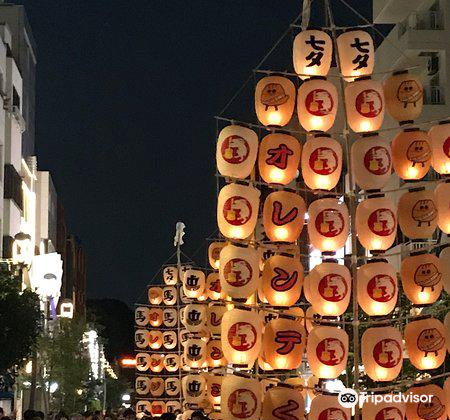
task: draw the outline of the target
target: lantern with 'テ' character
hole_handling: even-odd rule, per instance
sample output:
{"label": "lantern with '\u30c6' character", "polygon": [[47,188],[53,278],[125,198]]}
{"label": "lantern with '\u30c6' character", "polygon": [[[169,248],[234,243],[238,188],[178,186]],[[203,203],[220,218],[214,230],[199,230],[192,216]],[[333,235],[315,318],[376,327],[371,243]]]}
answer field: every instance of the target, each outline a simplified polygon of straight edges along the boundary
{"label": "lantern with '\u30c6' character", "polygon": [[436,172],[442,175],[446,175],[450,174],[450,120],[446,120],[441,122],[430,129],[428,133],[431,141],[432,157],[432,165]]}
{"label": "lantern with '\u30c6' character", "polygon": [[311,405],[310,411],[308,419],[312,420],[351,420],[351,408],[345,408],[341,405],[337,396],[327,395],[318,395],[313,398]]}
{"label": "lantern with '\u30c6' character", "polygon": [[259,381],[255,379],[251,379],[233,375],[225,375],[222,381],[221,392],[221,413],[227,413],[226,420],[240,420],[244,419],[249,420],[259,420],[261,412],[262,389]]}
{"label": "lantern with '\u30c6' character", "polygon": [[407,396],[411,395],[406,405],[406,416],[408,420],[445,420],[447,415],[446,406],[447,399],[442,388],[434,384],[422,386],[414,386],[407,392]]}
{"label": "lantern with '\u30c6' character", "polygon": [[282,419],[297,420],[303,419],[305,406],[303,397],[299,391],[286,384],[280,384],[277,386],[269,389],[267,393],[265,393],[262,408],[262,418],[266,420],[278,420]]}

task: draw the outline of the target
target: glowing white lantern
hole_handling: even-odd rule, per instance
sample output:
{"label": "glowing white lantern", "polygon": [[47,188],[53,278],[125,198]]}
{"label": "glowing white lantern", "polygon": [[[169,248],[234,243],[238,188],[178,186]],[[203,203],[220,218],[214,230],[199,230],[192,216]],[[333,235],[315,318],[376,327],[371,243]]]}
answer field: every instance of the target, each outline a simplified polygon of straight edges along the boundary
{"label": "glowing white lantern", "polygon": [[169,266],[168,266],[163,269],[163,275],[164,283],[169,286],[173,285],[177,285],[176,284],[178,280],[178,271],[177,267]]}
{"label": "glowing white lantern", "polygon": [[337,396],[329,395],[314,395],[314,398],[312,399],[310,411],[309,416],[309,420],[351,420],[351,408],[345,408],[341,405]]}
{"label": "glowing white lantern", "polygon": [[431,140],[432,158],[432,165],[436,172],[442,175],[446,175],[450,174],[450,120],[440,122],[438,125],[433,126],[428,133]]}
{"label": "glowing white lantern", "polygon": [[187,298],[195,299],[202,295],[205,289],[206,280],[205,273],[201,270],[193,269],[189,269],[184,272],[182,279],[183,281],[183,290]]}
{"label": "glowing white lantern", "polygon": [[437,223],[440,229],[446,234],[450,234],[450,183],[446,182],[437,185],[434,194],[434,201],[436,205],[437,209]]}
{"label": "glowing white lantern", "polygon": [[235,375],[227,375],[222,379],[221,394],[221,409],[222,413],[227,413],[226,420],[259,420],[261,412],[262,390],[259,380],[246,378]]}

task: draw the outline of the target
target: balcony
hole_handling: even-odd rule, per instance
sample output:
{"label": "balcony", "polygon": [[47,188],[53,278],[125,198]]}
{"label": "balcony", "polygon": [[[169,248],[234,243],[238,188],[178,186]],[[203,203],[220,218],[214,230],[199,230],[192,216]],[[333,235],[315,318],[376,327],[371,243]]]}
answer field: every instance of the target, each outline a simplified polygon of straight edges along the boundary
{"label": "balcony", "polygon": [[442,14],[438,11],[425,11],[423,12],[415,12],[411,13],[408,17],[399,24],[398,33],[399,39],[409,30],[444,30],[443,18]]}
{"label": "balcony", "polygon": [[445,103],[445,91],[443,87],[441,86],[425,86],[424,89],[424,105],[444,105]]}

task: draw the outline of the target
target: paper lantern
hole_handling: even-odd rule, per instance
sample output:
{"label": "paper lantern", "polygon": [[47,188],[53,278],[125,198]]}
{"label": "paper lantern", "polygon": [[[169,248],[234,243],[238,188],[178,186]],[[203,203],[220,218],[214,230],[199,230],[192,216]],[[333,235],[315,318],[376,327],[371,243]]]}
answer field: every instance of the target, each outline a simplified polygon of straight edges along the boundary
{"label": "paper lantern", "polygon": [[181,382],[179,378],[174,377],[170,377],[165,379],[165,390],[166,394],[170,397],[175,397],[179,395],[181,390]]}
{"label": "paper lantern", "polygon": [[150,304],[154,305],[158,305],[162,303],[163,297],[163,292],[162,288],[158,287],[150,287],[148,290],[148,299]]}
{"label": "paper lantern", "polygon": [[334,188],[339,181],[342,169],[342,147],[337,141],[326,134],[316,134],[308,137],[303,149],[301,167],[303,179],[308,187],[315,190],[330,190]]}
{"label": "paper lantern", "polygon": [[314,77],[303,82],[298,91],[297,104],[297,111],[299,122],[305,130],[310,132],[319,131],[324,132],[329,130],[333,125],[336,117],[338,106],[338,95],[336,87],[324,77]]}
{"label": "paper lantern", "polygon": [[157,377],[154,377],[150,378],[150,393],[152,397],[159,397],[163,395],[164,391],[164,380],[161,378]]}
{"label": "paper lantern", "polygon": [[236,239],[244,239],[250,236],[253,232],[256,225],[258,214],[260,191],[250,186],[235,184],[230,184],[223,187],[220,192],[218,197],[217,220],[220,232],[227,238]]}
{"label": "paper lantern", "polygon": [[450,418],[450,377],[446,379],[446,380],[444,383],[444,387],[443,389],[446,396],[446,403],[447,413],[447,417]]}
{"label": "paper lantern", "polygon": [[402,195],[398,204],[398,221],[403,234],[411,239],[424,239],[431,238],[437,226],[438,210],[434,198],[434,194],[432,190],[418,190],[420,191],[407,192]]}
{"label": "paper lantern", "polygon": [[434,318],[425,319],[413,321],[407,324],[404,332],[405,336],[406,348],[411,362],[417,369],[422,370],[436,369],[444,362],[447,351],[446,346],[446,333],[444,325],[438,320]]}
{"label": "paper lantern", "polygon": [[229,363],[237,365],[246,365],[252,367],[260,352],[262,341],[262,332],[263,326],[261,318],[257,313],[239,309],[233,309],[223,314],[221,331],[222,349],[224,354]]}
{"label": "paper lantern", "polygon": [[348,268],[335,262],[326,262],[316,265],[309,275],[309,284],[310,302],[315,312],[323,316],[338,316],[343,314],[347,309],[350,301],[351,289],[351,276]]}
{"label": "paper lantern", "polygon": [[150,370],[154,373],[158,373],[162,371],[164,367],[164,355],[155,353],[150,355]]}
{"label": "paper lantern", "polygon": [[367,329],[363,334],[361,341],[361,354],[366,373],[372,380],[381,382],[394,380],[399,374],[402,368],[403,357],[402,336],[399,330],[393,327],[379,327]]}
{"label": "paper lantern", "polygon": [[214,368],[226,366],[227,362],[225,358],[222,350],[222,346],[220,338],[215,339],[210,339],[207,344],[206,353],[206,357],[207,367]]}
{"label": "paper lantern", "polygon": [[351,409],[345,408],[341,405],[337,396],[327,395],[318,395],[314,397],[311,403],[310,412],[308,418],[310,420],[351,420]]}
{"label": "paper lantern", "polygon": [[193,269],[189,269],[184,272],[182,279],[183,283],[183,290],[187,298],[196,299],[204,292],[205,288],[206,278],[204,272],[201,270]]}
{"label": "paper lantern", "polygon": [[190,335],[190,332],[186,329],[181,329],[179,333],[179,338],[180,342],[182,345],[184,347]]}
{"label": "paper lantern", "polygon": [[364,248],[371,251],[384,251],[391,247],[396,238],[397,228],[397,218],[396,216],[397,210],[391,199],[379,194],[378,196],[370,197],[360,202],[357,207],[356,212],[356,230],[359,241]]}
{"label": "paper lantern", "polygon": [[136,369],[141,372],[145,372],[149,370],[150,368],[150,362],[151,364],[150,355],[147,353],[137,353],[136,356]]}
{"label": "paper lantern", "polygon": [[190,304],[186,306],[185,312],[184,323],[186,327],[189,332],[194,333],[199,332],[205,328],[206,324],[207,313],[207,309],[205,305],[199,304]]}
{"label": "paper lantern", "polygon": [[182,407],[179,401],[168,401],[164,404],[166,404],[166,412],[168,413],[172,413],[181,412]]}
{"label": "paper lantern", "polygon": [[222,318],[227,309],[225,305],[219,305],[215,304],[217,305],[212,305],[207,308],[207,320],[206,325],[211,335],[216,335],[220,334],[221,330],[221,326]]}
{"label": "paper lantern", "polygon": [[269,194],[264,202],[263,215],[263,223],[266,234],[271,241],[278,242],[294,242],[299,236],[303,228],[305,212],[306,208],[304,200],[301,196],[295,193],[286,191],[276,191]]}
{"label": "paper lantern", "polygon": [[201,403],[206,396],[206,379],[205,375],[201,374],[190,374],[182,378],[182,390],[184,399],[186,403],[193,404],[197,404]]}
{"label": "paper lantern", "polygon": [[265,420],[278,420],[282,419],[297,420],[303,419],[305,406],[302,395],[297,390],[285,385],[281,384],[268,390],[264,397],[262,409],[262,418]]}
{"label": "paper lantern", "polygon": [[170,373],[172,373],[178,371],[180,366],[180,356],[176,354],[167,354],[164,359],[164,366],[166,370]]}
{"label": "paper lantern", "polygon": [[167,308],[163,310],[163,322],[165,327],[167,327],[171,328],[177,325],[178,318],[178,314],[176,309],[174,308]]}
{"label": "paper lantern", "polygon": [[226,246],[226,242],[212,242],[208,247],[208,259],[209,263],[212,268],[217,269],[219,268],[219,263],[220,253],[222,249],[222,248]]}
{"label": "paper lantern", "polygon": [[156,350],[160,349],[162,347],[163,341],[163,335],[161,331],[157,330],[152,330],[148,332],[148,344],[151,349]]}
{"label": "paper lantern", "polygon": [[397,274],[395,268],[384,260],[373,260],[373,261],[359,267],[357,273],[358,295],[358,303],[365,313],[371,316],[375,316],[386,315],[392,312],[395,308],[398,296],[398,287]]}
{"label": "paper lantern", "polygon": [[257,290],[259,278],[259,264],[257,251],[252,246],[237,246],[230,244],[222,249],[220,256],[220,267],[219,272],[221,287],[224,293],[233,298],[240,299],[247,298]]}
{"label": "paper lantern", "polygon": [[162,334],[162,340],[164,348],[171,350],[177,347],[177,333],[174,331],[164,331]]}
{"label": "paper lantern", "polygon": [[297,303],[301,294],[303,279],[303,267],[299,260],[291,257],[280,255],[276,255],[269,258],[265,263],[262,275],[262,291],[268,303],[274,306],[291,306]]}
{"label": "paper lantern", "polygon": [[321,394],[321,386],[319,386],[319,378],[313,375],[311,375],[307,380],[307,385],[308,389],[307,390],[307,394],[310,400],[312,401],[317,395]]}
{"label": "paper lantern", "polygon": [[208,418],[209,416],[209,420],[226,420],[225,416],[219,411],[216,411],[209,413]]}
{"label": "paper lantern", "polygon": [[135,324],[138,326],[144,326],[148,325],[149,321],[149,309],[146,307],[136,307],[135,312]]}
{"label": "paper lantern", "polygon": [[296,369],[301,365],[302,359],[306,344],[306,331],[301,321],[283,318],[279,318],[269,322],[266,326],[263,337],[263,345],[266,363],[269,363],[272,368],[276,369],[291,370]]}
{"label": "paper lantern", "polygon": [[184,348],[184,357],[187,365],[191,368],[199,369],[203,367],[206,363],[206,343],[204,340],[197,338],[189,338]]}
{"label": "paper lantern", "polygon": [[271,133],[263,138],[259,147],[258,160],[258,166],[260,175],[263,180],[268,183],[286,185],[295,179],[300,162],[301,150],[301,144],[296,138],[290,135],[281,133]]}
{"label": "paper lantern", "polygon": [[149,345],[149,339],[150,339],[148,330],[143,329],[137,329],[135,332],[135,344],[137,348],[143,349],[148,347]]}
{"label": "paper lantern", "polygon": [[347,363],[349,338],[346,332],[342,329],[335,327],[321,326],[313,329],[308,336],[307,347],[307,357],[312,373],[317,377],[323,379],[333,379],[338,377],[345,368]]}
{"label": "paper lantern", "polygon": [[167,286],[163,288],[163,303],[168,306],[172,306],[176,304],[177,302],[177,291],[176,287],[172,286]]}
{"label": "paper lantern", "polygon": [[152,416],[156,417],[160,417],[161,415],[165,413],[166,408],[165,407],[165,403],[162,401],[152,401],[151,404],[151,412]]}
{"label": "paper lantern", "polygon": [[450,119],[445,121],[441,121],[438,125],[433,126],[428,132],[431,143],[432,155],[432,165],[436,172],[442,175],[446,175],[450,174]]}
{"label": "paper lantern", "polygon": [[178,281],[178,268],[173,266],[168,266],[163,269],[163,279],[165,284],[170,286],[172,285],[176,285]]}
{"label": "paper lantern", "polygon": [[221,388],[223,379],[223,375],[210,374],[206,376],[207,386],[207,391],[206,395],[209,402],[212,406],[220,406],[221,400]]}
{"label": "paper lantern", "polygon": [[392,169],[392,153],[390,143],[385,139],[375,134],[368,135],[357,139],[353,144],[351,148],[351,168],[354,179],[361,189],[370,190],[381,189],[387,184],[390,178]]}
{"label": "paper lantern", "polygon": [[221,175],[234,178],[243,179],[247,178],[252,172],[256,159],[258,148],[258,138],[256,133],[252,130],[248,128],[236,125],[231,125],[222,129],[219,135],[217,143],[216,154],[217,169]]}
{"label": "paper lantern", "polygon": [[375,402],[370,399],[365,400],[362,409],[362,420],[405,420],[406,404],[401,401],[401,394],[384,394],[379,396],[384,400],[380,402]]}
{"label": "paper lantern", "polygon": [[445,182],[437,185],[435,189],[434,195],[434,199],[437,209],[437,223],[440,229],[446,234],[450,234],[450,183]]}
{"label": "paper lantern", "polygon": [[[217,272],[213,272],[209,274],[208,275],[206,279],[206,292],[209,299],[215,301],[215,300],[224,299],[226,296],[225,292],[222,291],[222,286],[221,288],[219,273]],[[219,259],[217,262],[219,263]]]}
{"label": "paper lantern", "polygon": [[443,286],[445,291],[450,295],[450,247],[445,247],[441,252],[439,255],[440,266],[442,274],[442,280]]}
{"label": "paper lantern", "polygon": [[355,81],[347,85],[345,89],[345,101],[347,113],[347,121],[350,127],[354,132],[361,133],[377,131],[382,125],[385,111],[383,90],[380,82],[363,78]]}
{"label": "paper lantern", "polygon": [[303,399],[306,399],[307,391],[307,381],[305,377],[292,377],[285,380],[284,383],[296,387],[297,392],[298,392],[302,395]]}
{"label": "paper lantern", "polygon": [[304,30],[295,37],[293,45],[293,63],[295,71],[299,75],[301,79],[306,79],[313,76],[326,76],[328,73],[331,65],[333,45],[331,37],[325,32],[320,30],[311,29],[309,30]]}
{"label": "paper lantern", "polygon": [[146,413],[151,413],[151,403],[148,401],[138,401],[136,404],[136,415],[139,416],[140,414],[142,415]]}
{"label": "paper lantern", "polygon": [[308,222],[308,231],[310,242],[314,247],[321,251],[335,251],[343,247],[348,237],[349,229],[349,215],[347,207],[345,203],[340,203],[336,198],[323,198],[315,201],[309,206],[308,213],[309,217]]}
{"label": "paper lantern", "polygon": [[135,380],[135,388],[136,394],[140,395],[145,395],[149,394],[150,390],[150,378],[142,376],[137,376]]}
{"label": "paper lantern", "polygon": [[442,288],[442,272],[440,266],[440,259],[433,254],[421,253],[406,257],[401,264],[401,278],[404,292],[410,301],[416,305],[425,305],[433,303],[439,298]]}
{"label": "paper lantern", "polygon": [[337,37],[337,45],[339,53],[339,57],[341,72],[346,81],[352,81],[359,77],[372,74],[374,66],[374,47],[373,40],[368,32],[360,30],[346,31]]}
{"label": "paper lantern", "polygon": [[[428,385],[422,386],[413,386],[408,393],[413,397],[408,399],[406,406],[406,416],[408,420],[445,420],[447,415],[446,410],[446,397],[443,390],[439,386],[432,384]],[[414,397],[418,400],[420,401],[414,401]]]}
{"label": "paper lantern", "polygon": [[235,375],[225,375],[222,381],[221,394],[221,412],[227,413],[227,420],[240,420],[244,419],[249,420],[259,420],[261,412],[261,408],[262,392],[259,380],[246,378]]}
{"label": "paper lantern", "polygon": [[149,308],[149,322],[150,326],[154,327],[158,327],[162,325],[163,319],[163,310],[158,308]]}
{"label": "paper lantern", "polygon": [[275,126],[279,127],[287,125],[291,118],[295,107],[296,91],[295,87],[291,80],[287,78],[279,76],[269,76],[263,78],[257,83],[255,93],[255,108],[258,120],[265,126]]}

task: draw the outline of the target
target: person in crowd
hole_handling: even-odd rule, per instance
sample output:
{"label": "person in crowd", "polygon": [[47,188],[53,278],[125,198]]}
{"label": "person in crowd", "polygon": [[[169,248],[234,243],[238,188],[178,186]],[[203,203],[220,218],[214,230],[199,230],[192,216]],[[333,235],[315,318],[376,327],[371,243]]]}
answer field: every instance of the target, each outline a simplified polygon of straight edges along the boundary
{"label": "person in crowd", "polygon": [[92,413],[93,412],[87,411],[83,413],[83,416],[84,420],[92,420]]}
{"label": "person in crowd", "polygon": [[23,420],[32,420],[35,416],[35,411],[30,409],[28,409],[24,411],[23,416]]}
{"label": "person in crowd", "polygon": [[71,413],[70,420],[83,420],[83,416],[79,413],[73,413],[72,415]]}
{"label": "person in crowd", "polygon": [[131,408],[127,408],[124,412],[123,415],[125,420],[136,420],[136,413]]}

